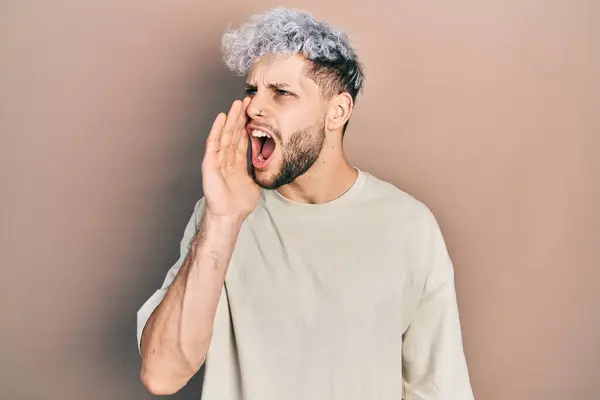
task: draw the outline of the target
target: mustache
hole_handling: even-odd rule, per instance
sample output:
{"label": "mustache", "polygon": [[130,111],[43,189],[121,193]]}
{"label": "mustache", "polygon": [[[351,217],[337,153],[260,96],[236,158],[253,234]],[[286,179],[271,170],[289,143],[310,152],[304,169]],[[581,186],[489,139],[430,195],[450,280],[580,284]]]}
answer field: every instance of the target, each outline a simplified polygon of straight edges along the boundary
{"label": "mustache", "polygon": [[267,122],[262,121],[260,122],[253,120],[248,120],[247,125],[251,125],[255,126],[259,128],[262,128],[272,133],[275,137],[281,141],[281,136],[279,130],[278,130],[272,125]]}

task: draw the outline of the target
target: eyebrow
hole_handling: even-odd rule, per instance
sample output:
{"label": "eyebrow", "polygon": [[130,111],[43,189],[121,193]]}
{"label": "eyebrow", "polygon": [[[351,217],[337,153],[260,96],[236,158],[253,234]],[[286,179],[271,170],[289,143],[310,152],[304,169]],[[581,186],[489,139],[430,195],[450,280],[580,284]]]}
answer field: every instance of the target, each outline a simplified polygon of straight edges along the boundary
{"label": "eyebrow", "polygon": [[[268,88],[274,90],[284,90],[291,89],[291,85],[288,84],[283,82],[272,82],[267,85]],[[246,90],[251,89],[256,90],[256,85],[248,83],[246,83],[245,86]]]}

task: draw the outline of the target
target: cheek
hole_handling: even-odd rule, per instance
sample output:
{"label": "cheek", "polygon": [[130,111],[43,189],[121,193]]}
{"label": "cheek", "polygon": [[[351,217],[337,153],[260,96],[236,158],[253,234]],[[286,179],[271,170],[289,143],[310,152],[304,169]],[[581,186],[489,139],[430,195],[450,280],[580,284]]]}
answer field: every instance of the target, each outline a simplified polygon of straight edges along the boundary
{"label": "cheek", "polygon": [[323,114],[319,114],[311,110],[310,112],[303,112],[299,110],[295,112],[287,114],[285,117],[280,119],[280,128],[283,139],[289,138],[293,133],[309,129],[322,123],[323,119]]}
{"label": "cheek", "polygon": [[313,130],[322,128],[325,121],[327,110],[322,104],[311,103],[297,99],[292,100],[290,99],[276,105],[273,110],[273,122],[280,134],[282,143],[277,143],[285,146],[296,132],[304,131],[312,133]]}
{"label": "cheek", "polygon": [[287,112],[287,113],[280,115],[278,119],[279,124],[281,132],[284,137],[292,132],[296,131],[300,127],[302,123],[305,118],[301,114],[294,112]]}

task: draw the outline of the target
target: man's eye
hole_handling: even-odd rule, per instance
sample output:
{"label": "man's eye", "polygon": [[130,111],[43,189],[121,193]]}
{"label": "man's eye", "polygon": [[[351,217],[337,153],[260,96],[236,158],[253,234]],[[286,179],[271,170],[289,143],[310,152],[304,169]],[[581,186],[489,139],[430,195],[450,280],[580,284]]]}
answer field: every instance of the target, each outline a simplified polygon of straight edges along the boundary
{"label": "man's eye", "polygon": [[284,90],[277,90],[277,92],[279,95],[286,96],[292,95],[291,93]]}
{"label": "man's eye", "polygon": [[245,95],[248,96],[253,96],[256,92],[256,90],[254,89],[245,89]]}

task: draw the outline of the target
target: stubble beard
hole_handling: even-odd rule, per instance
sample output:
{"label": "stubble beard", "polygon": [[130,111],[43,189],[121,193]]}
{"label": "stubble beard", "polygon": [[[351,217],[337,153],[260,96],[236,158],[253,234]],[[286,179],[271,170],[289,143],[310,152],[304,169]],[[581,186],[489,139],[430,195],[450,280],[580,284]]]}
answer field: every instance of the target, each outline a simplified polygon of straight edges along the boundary
{"label": "stubble beard", "polygon": [[254,167],[250,164],[250,173],[255,182],[261,187],[265,189],[272,190],[291,183],[297,178],[307,172],[316,162],[322,150],[325,139],[325,132],[324,123],[320,123],[316,129],[318,134],[312,136],[310,132],[316,128],[307,128],[294,132],[287,143],[283,145],[279,143],[282,159],[281,166],[279,170],[272,179],[262,179],[258,175]]}

